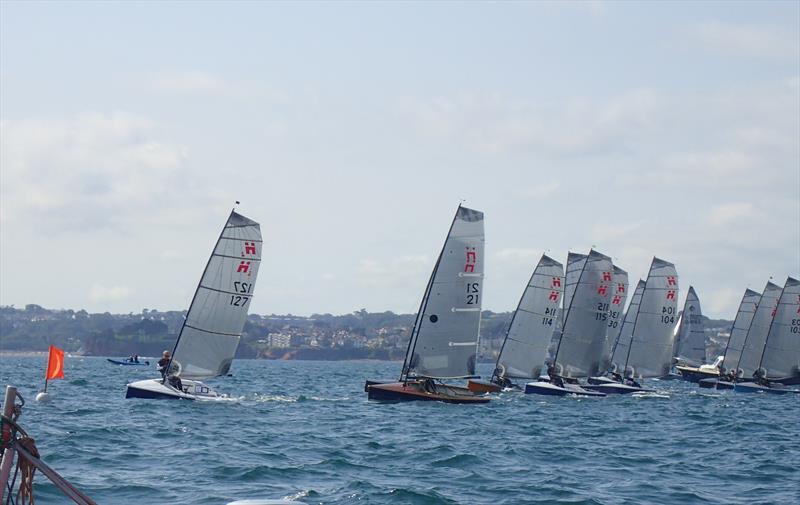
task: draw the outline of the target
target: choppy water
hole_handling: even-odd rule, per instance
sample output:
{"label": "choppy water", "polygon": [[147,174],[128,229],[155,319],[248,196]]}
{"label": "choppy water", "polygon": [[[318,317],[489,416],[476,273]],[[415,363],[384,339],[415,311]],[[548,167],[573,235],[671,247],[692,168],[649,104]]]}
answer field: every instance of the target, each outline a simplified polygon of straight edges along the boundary
{"label": "choppy water", "polygon": [[[768,504],[800,503],[800,395],[781,396],[700,391],[686,382],[654,382],[666,397],[553,398],[506,392],[488,405],[452,405],[430,402],[382,404],[367,401],[363,389],[364,378],[395,378],[400,364],[376,362],[304,362],[236,361],[233,377],[212,382],[218,390],[242,397],[232,404],[124,399],[126,382],[155,376],[150,370],[113,366],[100,358],[67,358],[66,380],[51,382],[52,404],[38,404],[33,399],[42,386],[45,357],[0,357],[0,383],[17,385],[28,402],[19,422],[35,439],[44,460],[95,500],[104,504],[220,504],[247,498],[296,499],[304,503],[435,504],[526,504],[553,503],[590,504],[669,504],[673,503]],[[38,505],[68,502],[39,474],[35,488]]]}

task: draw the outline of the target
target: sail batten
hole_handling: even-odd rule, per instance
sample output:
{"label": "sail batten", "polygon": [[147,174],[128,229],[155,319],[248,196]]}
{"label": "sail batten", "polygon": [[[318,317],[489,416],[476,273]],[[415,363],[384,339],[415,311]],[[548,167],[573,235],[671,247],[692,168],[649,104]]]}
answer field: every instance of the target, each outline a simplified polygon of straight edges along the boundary
{"label": "sail batten", "polygon": [[513,378],[535,378],[540,375],[557,318],[563,291],[564,280],[562,264],[543,254],[532,274],[515,311],[497,360],[494,376]]}
{"label": "sail batten", "polygon": [[427,286],[409,343],[401,379],[412,377],[424,377],[442,379],[474,377],[479,334],[482,300],[484,241],[483,212],[459,206]]}
{"label": "sail batten", "polygon": [[259,224],[233,210],[217,241],[196,290],[177,340],[172,356],[171,371],[184,378],[201,379],[228,374],[231,364],[242,333],[253,294],[261,258],[260,251],[262,240]]}

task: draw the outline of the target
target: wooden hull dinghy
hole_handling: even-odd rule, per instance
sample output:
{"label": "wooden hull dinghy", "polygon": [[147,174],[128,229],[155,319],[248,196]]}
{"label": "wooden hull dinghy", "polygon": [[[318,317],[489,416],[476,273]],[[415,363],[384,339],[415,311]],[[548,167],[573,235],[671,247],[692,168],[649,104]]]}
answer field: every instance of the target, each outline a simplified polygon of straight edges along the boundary
{"label": "wooden hull dinghy", "polygon": [[471,391],[467,388],[436,383],[429,379],[423,380],[412,380],[390,383],[375,383],[365,386],[370,400],[389,402],[414,401],[438,401],[448,403],[461,404],[488,403],[491,399]]}
{"label": "wooden hull dinghy", "polygon": [[448,385],[442,381],[477,378],[475,373],[481,313],[484,255],[484,216],[482,212],[466,208],[459,205],[421,301],[409,341],[400,377],[396,382],[366,381],[364,389],[370,400],[391,402],[404,401],[436,401],[466,404],[486,403],[490,400],[464,387]]}
{"label": "wooden hull dinghy", "polygon": [[474,393],[478,393],[482,394],[489,393],[498,393],[503,390],[503,386],[494,382],[478,379],[471,379],[468,381],[467,388],[468,390]]}

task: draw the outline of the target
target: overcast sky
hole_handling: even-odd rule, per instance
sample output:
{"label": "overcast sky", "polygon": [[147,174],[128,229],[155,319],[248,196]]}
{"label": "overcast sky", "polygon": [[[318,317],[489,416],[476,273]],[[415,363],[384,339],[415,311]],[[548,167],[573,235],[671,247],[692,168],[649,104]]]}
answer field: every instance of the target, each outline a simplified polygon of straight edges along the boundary
{"label": "overcast sky", "polygon": [[568,249],[585,254],[593,244],[635,279],[646,275],[652,255],[674,262],[681,278],[681,300],[693,284],[706,315],[732,319],[745,287],[761,290],[771,275],[779,285],[800,269],[800,2],[345,3],[33,2],[0,2],[0,303],[117,312],[185,309],[234,200],[242,213],[261,223],[264,240],[263,260],[251,312],[306,314],[357,310],[415,312],[458,202],[485,212],[486,240],[485,310],[511,311],[542,252],[565,262]]}

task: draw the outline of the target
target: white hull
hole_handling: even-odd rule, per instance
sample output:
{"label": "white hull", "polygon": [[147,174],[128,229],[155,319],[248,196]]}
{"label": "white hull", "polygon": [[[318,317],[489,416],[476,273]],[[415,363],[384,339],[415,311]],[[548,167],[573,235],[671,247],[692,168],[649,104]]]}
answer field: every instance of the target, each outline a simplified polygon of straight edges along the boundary
{"label": "white hull", "polygon": [[186,379],[182,380],[182,392],[168,384],[164,384],[161,379],[149,379],[134,382],[127,385],[126,398],[161,399],[209,400],[227,400],[227,396],[219,394],[203,383],[199,381],[195,381]]}

